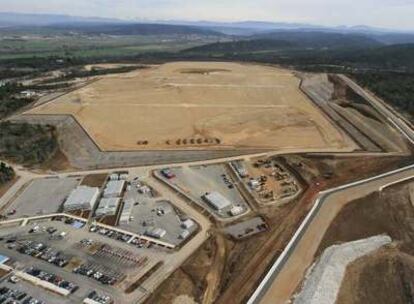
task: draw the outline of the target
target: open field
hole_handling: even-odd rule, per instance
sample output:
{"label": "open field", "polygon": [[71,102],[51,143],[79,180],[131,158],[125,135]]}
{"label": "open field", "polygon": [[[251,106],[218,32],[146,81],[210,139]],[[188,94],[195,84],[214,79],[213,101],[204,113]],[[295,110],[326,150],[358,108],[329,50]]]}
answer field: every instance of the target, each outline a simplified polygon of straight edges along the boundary
{"label": "open field", "polygon": [[25,35],[19,38],[11,38],[4,34],[0,33],[0,60],[8,60],[37,57],[62,56],[74,56],[80,58],[114,56],[132,56],[148,52],[173,52],[196,46],[212,41],[206,38],[194,41],[183,38],[169,39],[165,39],[161,36],[120,36],[116,37],[106,36],[88,36],[79,36],[73,37],[62,35],[44,37],[41,35]]}
{"label": "open field", "polygon": [[273,149],[278,150],[288,149],[350,151],[357,148],[353,142],[327,120],[299,89],[299,79],[290,71],[265,66],[229,63],[176,62],[153,67],[142,71],[104,77],[88,86],[61,97],[51,103],[45,104],[31,110],[27,114],[70,114],[75,117],[103,151],[125,151],[166,149],[177,150]]}

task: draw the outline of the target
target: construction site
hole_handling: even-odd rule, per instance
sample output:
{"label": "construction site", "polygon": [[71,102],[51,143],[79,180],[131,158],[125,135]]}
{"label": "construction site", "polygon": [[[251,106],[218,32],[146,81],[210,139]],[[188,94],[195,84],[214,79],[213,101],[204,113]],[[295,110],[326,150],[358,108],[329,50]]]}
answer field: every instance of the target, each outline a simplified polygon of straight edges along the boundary
{"label": "construction site", "polygon": [[[388,303],[382,291],[391,288],[398,304],[408,303],[414,296],[412,285],[411,219],[414,211],[413,158],[414,132],[411,125],[381,100],[343,75],[303,73],[266,65],[222,62],[173,62],[159,65],[149,65],[131,72],[90,78],[81,86],[35,104],[9,120],[56,125],[60,151],[68,163],[64,170],[17,168],[19,177],[0,198],[0,267],[3,279],[0,283],[0,296],[9,299],[31,297],[45,303],[144,303],[148,304],[209,303],[227,304],[322,303]],[[366,283],[376,270],[384,275]]]}
{"label": "construction site", "polygon": [[341,130],[327,120],[299,89],[299,80],[292,72],[276,68],[249,64],[223,63],[180,62],[156,66],[122,75],[108,76],[67,94],[51,102],[37,107],[27,112],[28,115],[72,115],[77,120],[102,151],[168,150],[267,149],[284,151],[285,149],[351,151],[357,147],[345,136]]}

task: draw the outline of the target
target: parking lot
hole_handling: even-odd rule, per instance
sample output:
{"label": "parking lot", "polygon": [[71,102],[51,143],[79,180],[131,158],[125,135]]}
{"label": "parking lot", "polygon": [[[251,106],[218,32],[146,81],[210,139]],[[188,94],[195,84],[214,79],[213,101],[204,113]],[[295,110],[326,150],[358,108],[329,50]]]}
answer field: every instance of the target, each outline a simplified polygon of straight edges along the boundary
{"label": "parking lot", "polygon": [[37,215],[48,214],[57,212],[65,199],[70,193],[80,182],[80,178],[70,177],[72,178],[51,178],[37,179],[31,182],[28,186],[12,203],[5,212],[5,215],[10,219]]}
{"label": "parking lot", "polygon": [[[241,207],[239,215],[245,214],[250,210],[248,205],[237,189],[236,184],[229,173],[228,167],[224,164],[214,164],[215,165],[181,167],[175,168],[170,168],[172,175],[170,178],[163,176],[162,171],[158,171],[157,174],[163,178],[163,180],[179,190],[200,206],[219,218],[228,219],[233,217],[230,212],[232,207]],[[220,194],[231,203],[231,206],[218,210],[214,208],[203,200],[202,195],[214,192],[220,193]]]}
{"label": "parking lot", "polygon": [[52,292],[46,290],[40,287],[21,280],[17,282],[13,283],[9,280],[12,275],[8,275],[0,284],[0,302],[4,303],[8,303],[6,299],[12,299],[17,302],[12,302],[10,303],[29,304],[70,304],[74,303],[73,299],[65,298],[58,295]]}
{"label": "parking lot", "polygon": [[151,188],[146,185],[144,180],[133,180],[126,193],[124,198],[125,204],[120,223],[120,228],[139,234],[148,235],[148,233],[153,234],[156,229],[160,229],[161,234],[152,236],[172,244],[178,245],[187,239],[197,230],[197,226],[195,222],[191,220],[186,222],[194,224],[190,226],[184,224],[188,217],[177,209],[174,206],[170,201],[164,199],[157,194],[156,189]]}
{"label": "parking lot", "polygon": [[[71,224],[60,221],[53,221],[49,220],[30,224],[29,226],[4,228],[0,229],[0,254],[11,258],[11,263],[26,272],[34,273],[38,279],[44,279],[62,286],[69,286],[73,282],[78,287],[67,296],[63,297],[67,303],[81,303],[84,298],[92,291],[96,291],[101,294],[110,294],[116,303],[126,303],[124,290],[136,281],[163,258],[164,253],[120,242],[97,233],[89,233],[86,227],[76,228]],[[133,292],[127,296],[134,296]],[[134,292],[141,293],[139,289]],[[56,303],[66,303],[62,301]]]}

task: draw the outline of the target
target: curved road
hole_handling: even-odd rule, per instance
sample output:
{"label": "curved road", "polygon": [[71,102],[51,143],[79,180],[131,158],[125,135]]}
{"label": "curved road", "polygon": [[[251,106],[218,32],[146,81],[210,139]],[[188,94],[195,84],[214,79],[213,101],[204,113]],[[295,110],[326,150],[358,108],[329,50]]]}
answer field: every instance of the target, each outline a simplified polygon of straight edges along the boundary
{"label": "curved road", "polygon": [[326,191],[321,192],[315,202],[313,207],[298,229],[285,249],[275,262],[247,303],[252,304],[260,303],[264,304],[268,304],[286,303],[294,292],[296,288],[303,278],[307,269],[313,262],[314,256],[327,229],[332,221],[343,207],[350,202],[379,190],[383,185],[414,177],[414,165],[406,167],[345,185]]}
{"label": "curved road", "polygon": [[[296,232],[281,255],[276,260],[247,303],[249,304],[266,303],[274,304],[287,302],[304,276],[306,269],[312,264],[314,256],[325,233],[332,221],[341,209],[348,203],[376,191],[380,191],[388,185],[414,178],[414,164],[407,167],[331,189],[320,193],[313,207]],[[407,140],[410,144],[414,144],[414,131],[410,125],[374,95],[368,93],[356,83],[344,75],[338,76],[354,91],[364,98],[386,118]]]}

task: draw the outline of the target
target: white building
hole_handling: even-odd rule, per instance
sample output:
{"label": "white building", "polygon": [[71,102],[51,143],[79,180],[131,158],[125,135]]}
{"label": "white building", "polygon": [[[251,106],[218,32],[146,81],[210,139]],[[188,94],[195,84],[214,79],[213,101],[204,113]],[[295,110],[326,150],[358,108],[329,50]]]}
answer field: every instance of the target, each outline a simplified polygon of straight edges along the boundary
{"label": "white building", "polygon": [[179,238],[180,239],[184,240],[187,239],[190,235],[191,234],[190,231],[186,230],[184,230],[180,233]]}
{"label": "white building", "polygon": [[230,210],[230,214],[233,216],[236,216],[242,214],[244,212],[244,208],[240,206],[235,206]]}
{"label": "white building", "polygon": [[145,235],[159,239],[165,236],[166,232],[167,231],[161,228],[150,227],[145,231]]}
{"label": "white building", "polygon": [[109,180],[114,181],[119,180],[119,174],[115,173],[114,173],[109,176]]}
{"label": "white building", "polygon": [[258,180],[254,179],[250,179],[248,182],[248,186],[252,189],[254,190],[259,188],[260,186],[260,182]]}
{"label": "white building", "polygon": [[107,183],[104,190],[103,196],[107,198],[112,197],[121,197],[122,195],[122,193],[125,188],[126,181],[124,180],[111,180],[107,182]]}
{"label": "white building", "polygon": [[64,211],[73,210],[78,210],[82,209],[83,210],[87,209],[88,210],[92,209],[96,202],[99,196],[99,188],[95,187],[79,186],[73,190],[70,194],[66,200],[64,204]]}
{"label": "white building", "polygon": [[20,92],[21,96],[25,97],[26,98],[30,98],[36,96],[36,92],[35,91],[27,90],[25,91]]}
{"label": "white building", "polygon": [[194,226],[194,221],[191,219],[187,219],[181,223],[181,227],[185,229],[189,229]]}
{"label": "white building", "polygon": [[120,218],[120,223],[125,224],[129,223],[131,218],[132,210],[133,208],[135,203],[134,199],[130,198],[129,198],[125,200]]}
{"label": "white building", "polygon": [[121,200],[120,198],[102,198],[99,203],[99,205],[95,212],[95,215],[99,216],[104,215],[113,215],[115,214],[119,204]]}
{"label": "white building", "polygon": [[129,175],[126,173],[121,173],[123,174],[119,174],[119,179],[122,180],[127,180]]}
{"label": "white building", "polygon": [[215,192],[207,193],[201,197],[206,202],[213,208],[216,210],[220,211],[231,207],[232,203],[226,198],[221,194],[219,192],[213,191]]}

